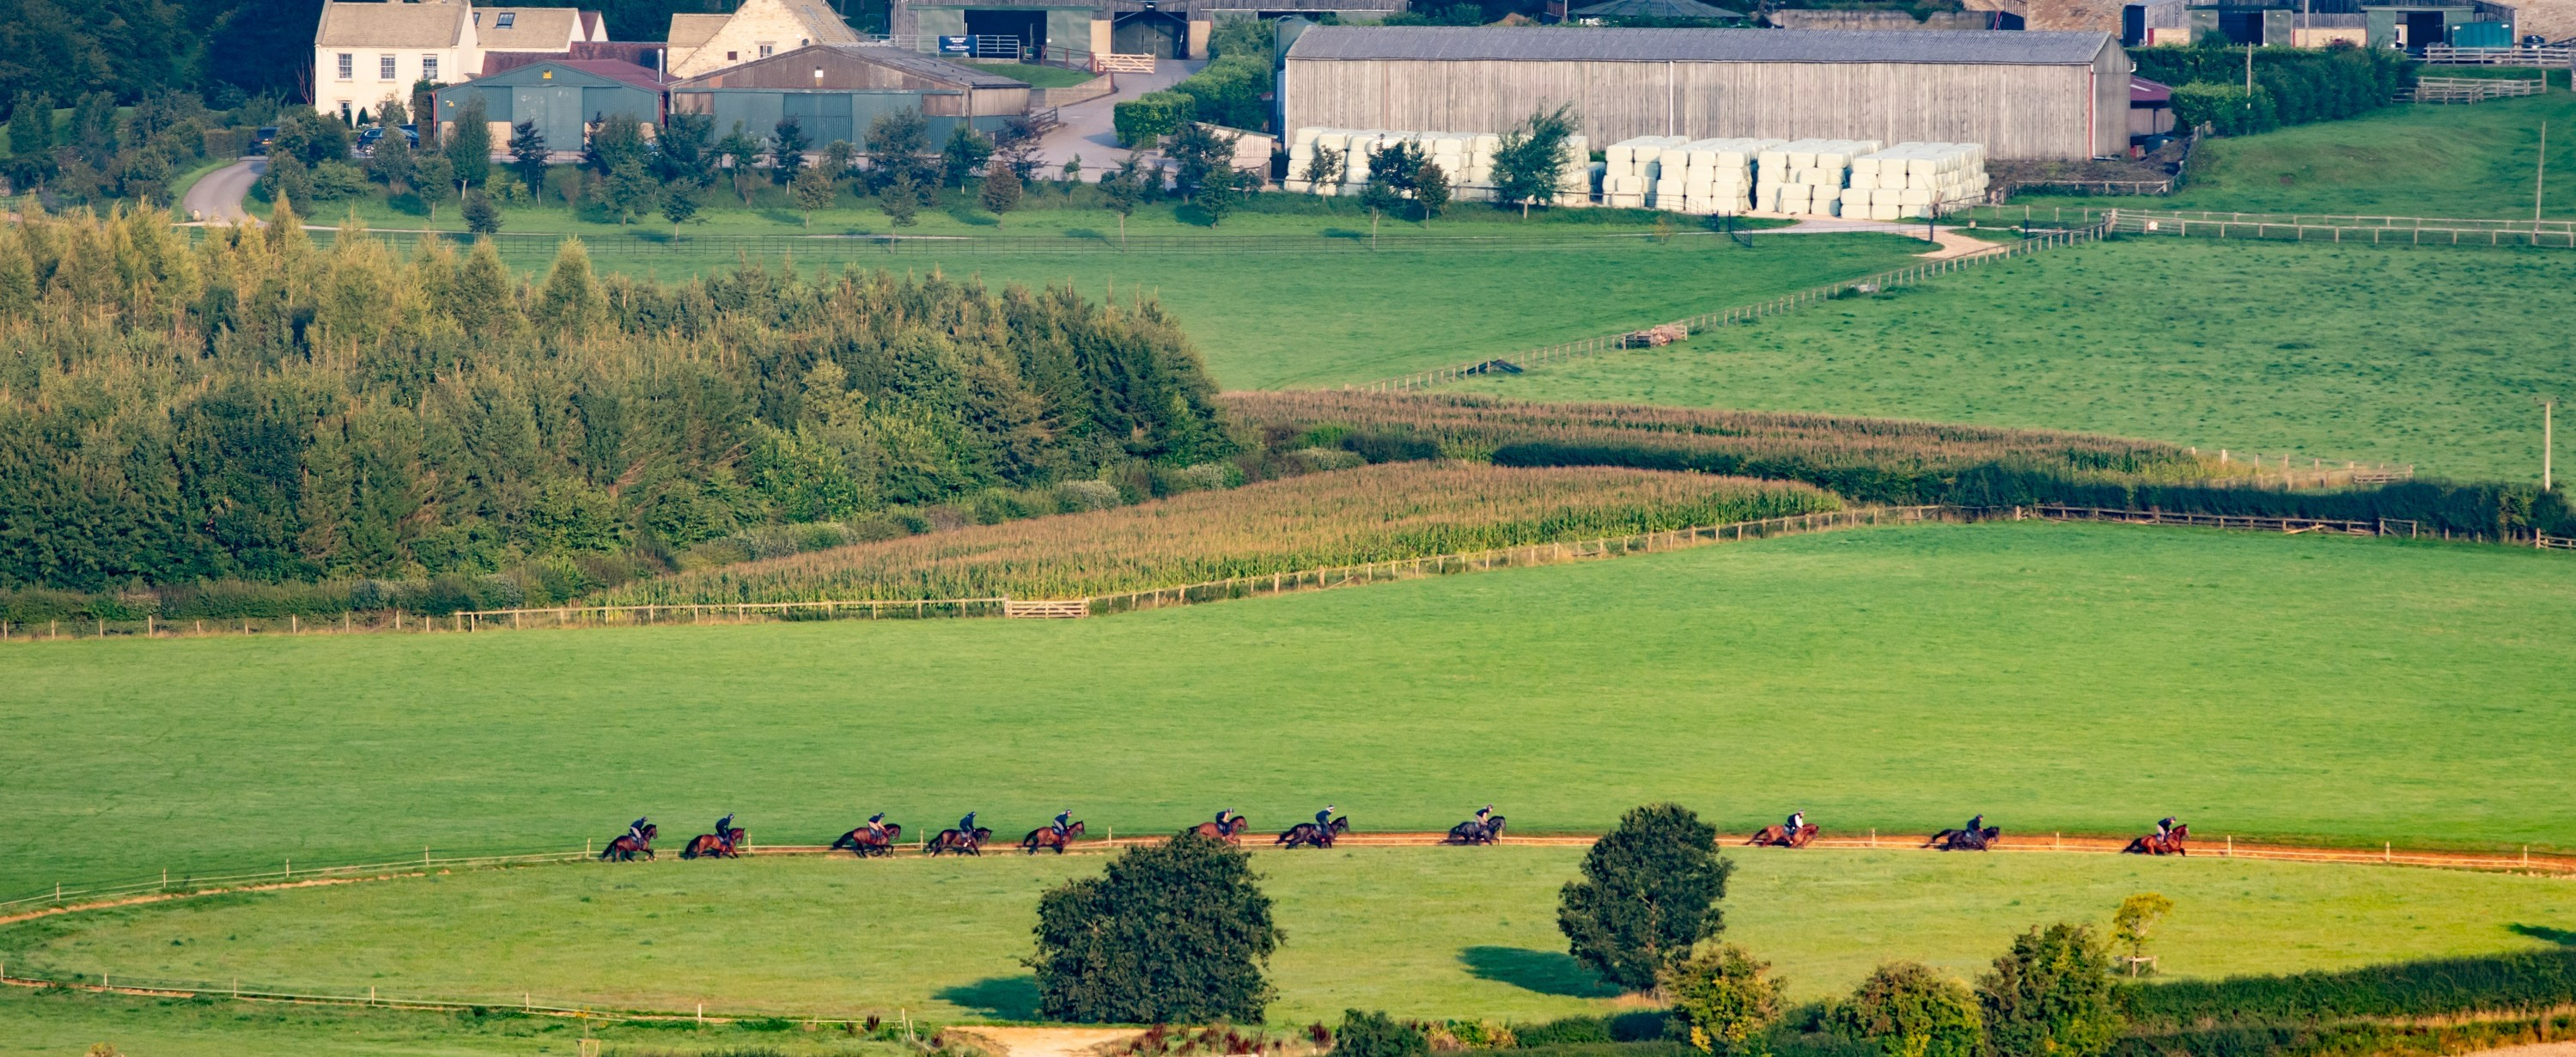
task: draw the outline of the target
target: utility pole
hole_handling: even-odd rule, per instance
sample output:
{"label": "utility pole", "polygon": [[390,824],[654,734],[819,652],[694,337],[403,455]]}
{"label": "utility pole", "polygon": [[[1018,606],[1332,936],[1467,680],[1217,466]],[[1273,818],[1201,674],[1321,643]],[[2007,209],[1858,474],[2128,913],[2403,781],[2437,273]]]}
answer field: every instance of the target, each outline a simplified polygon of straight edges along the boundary
{"label": "utility pole", "polygon": [[2539,139],[2539,151],[2536,159],[2535,180],[2534,231],[2536,245],[2541,226],[2542,204],[2545,192],[2545,170],[2547,121],[2543,120],[2540,126]]}
{"label": "utility pole", "polygon": [[2543,482],[2544,493],[2553,488],[2553,463],[2552,459],[2554,443],[2554,397],[2539,400],[2544,411]]}

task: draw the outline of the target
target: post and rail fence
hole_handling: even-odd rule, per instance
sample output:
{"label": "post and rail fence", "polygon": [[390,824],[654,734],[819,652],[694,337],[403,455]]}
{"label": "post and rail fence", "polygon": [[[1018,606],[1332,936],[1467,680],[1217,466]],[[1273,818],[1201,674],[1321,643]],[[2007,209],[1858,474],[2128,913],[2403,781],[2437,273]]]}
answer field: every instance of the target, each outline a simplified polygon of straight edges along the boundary
{"label": "post and rail fence", "polygon": [[2565,45],[2520,45],[2501,47],[2460,47],[2439,44],[2426,46],[2419,59],[2427,65],[2469,65],[2568,69],[2576,67],[2576,48]]}
{"label": "post and rail fence", "polygon": [[2395,96],[2396,101],[2429,104],[2472,104],[2497,99],[2535,96],[2546,93],[2546,79],[2449,78],[2443,77],[2419,77],[2413,86],[2400,89]]}
{"label": "post and rail fence", "polygon": [[2373,245],[2439,245],[2501,247],[2576,248],[2576,220],[2461,218],[2355,214],[2234,212],[2024,204],[2019,206],[1977,206],[1959,214],[1967,220],[2022,225],[2083,226],[2106,225],[2110,234],[2365,243]]}

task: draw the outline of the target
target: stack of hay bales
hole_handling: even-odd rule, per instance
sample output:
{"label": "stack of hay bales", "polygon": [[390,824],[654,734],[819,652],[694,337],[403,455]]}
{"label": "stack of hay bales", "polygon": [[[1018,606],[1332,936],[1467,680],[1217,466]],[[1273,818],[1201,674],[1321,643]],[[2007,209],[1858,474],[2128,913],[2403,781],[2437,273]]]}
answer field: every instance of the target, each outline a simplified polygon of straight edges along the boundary
{"label": "stack of hay bales", "polygon": [[1605,150],[1605,168],[1601,188],[1603,204],[1617,208],[1643,208],[1647,206],[1657,184],[1662,179],[1668,150],[1676,151],[1669,160],[1679,169],[1686,165],[1686,159],[1675,150],[1689,142],[1685,136],[1637,136],[1613,144]]}
{"label": "stack of hay bales", "polygon": [[[1777,139],[1719,138],[1694,141],[1662,152],[1660,177],[1654,185],[1653,208],[1697,214],[1742,213],[1748,209],[1753,182],[1753,163],[1760,153],[1787,142]],[[1675,157],[1683,159],[1680,165],[1672,164]]]}
{"label": "stack of hay bales", "polygon": [[1927,217],[1935,211],[1980,199],[1988,192],[1984,146],[1971,143],[1908,142],[1854,158],[1848,189],[1843,192],[1844,216],[1885,221]]}
{"label": "stack of hay bales", "polygon": [[[1454,201],[1494,201],[1498,195],[1493,182],[1494,156],[1502,144],[1500,135],[1487,133],[1432,132],[1308,127],[1297,130],[1290,142],[1288,179],[1283,184],[1289,192],[1356,197],[1371,181],[1370,153],[1402,143],[1414,143],[1425,153],[1426,163],[1439,168],[1448,179]],[[1591,189],[1586,138],[1573,135],[1567,143],[1565,158],[1559,169],[1559,204],[1587,205]],[[1331,149],[1344,155],[1342,180],[1317,187],[1304,178],[1318,148]]]}
{"label": "stack of hay bales", "polygon": [[1874,140],[1800,139],[1761,151],[1757,158],[1757,178],[1754,188],[1755,210],[1773,213],[1828,216],[1841,215],[1842,193],[1854,158],[1881,150],[1883,143]]}

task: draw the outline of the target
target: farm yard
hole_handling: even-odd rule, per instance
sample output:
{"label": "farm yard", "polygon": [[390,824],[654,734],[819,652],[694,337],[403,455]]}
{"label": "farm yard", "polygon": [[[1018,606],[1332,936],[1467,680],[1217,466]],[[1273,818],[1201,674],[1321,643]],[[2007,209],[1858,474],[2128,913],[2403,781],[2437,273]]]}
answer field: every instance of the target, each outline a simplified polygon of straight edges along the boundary
{"label": "farm yard", "polygon": [[[762,57],[789,87],[691,77],[694,102],[549,126],[582,161],[526,155],[522,128],[487,111],[490,150],[386,135],[352,155],[324,106],[90,93],[60,113],[0,62],[9,205],[0,236],[1,775],[22,837],[0,860],[0,1056],[315,1053],[714,1057],[2448,1057],[2576,1038],[2576,678],[2576,520],[2537,421],[2572,379],[2562,250],[2189,239],[2123,226],[2024,240],[1995,224],[2134,210],[2421,215],[2564,225],[2569,196],[2536,188],[2544,123],[2575,124],[2564,88],[2469,106],[2392,105],[2418,77],[2525,72],[2415,65],[2374,20],[2367,49],[2127,48],[2106,32],[1624,26],[1520,29],[1419,7],[1387,26],[1220,21],[1181,84],[1061,113],[1171,162],[1171,178],[1058,181],[1060,156],[1007,169],[1014,93],[1088,83],[1091,69],[940,62],[849,43]],[[2150,197],[2001,194],[1934,239],[1921,218],[2012,176],[2124,173],[2120,78],[2132,57],[2205,126],[2174,194]],[[870,141],[817,151],[780,108],[724,140],[678,116],[924,90],[914,74],[965,93],[876,123],[808,105],[817,126]],[[253,213],[340,226],[187,227],[150,208],[227,169]],[[588,57],[539,65],[626,101],[681,90]],[[1289,180],[1226,169],[1223,126],[1276,132]],[[825,58],[889,69],[904,87],[825,85]],[[838,39],[829,5],[755,3],[813,34]],[[1242,813],[1244,849],[1169,835]],[[1597,194],[1601,209],[1511,202],[1537,185]],[[1078,1053],[1070,1025],[1155,1031]],[[2546,172],[2576,171],[2576,129],[2557,129]],[[1075,854],[1022,856],[1054,817]],[[499,80],[414,101],[506,100]],[[1538,106],[1580,65],[1581,107]]]}

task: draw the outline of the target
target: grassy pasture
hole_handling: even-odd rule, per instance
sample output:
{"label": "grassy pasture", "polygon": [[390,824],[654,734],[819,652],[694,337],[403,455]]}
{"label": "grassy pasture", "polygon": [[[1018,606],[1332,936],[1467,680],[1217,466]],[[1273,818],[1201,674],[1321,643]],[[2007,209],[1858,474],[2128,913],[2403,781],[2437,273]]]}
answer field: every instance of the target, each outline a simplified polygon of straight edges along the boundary
{"label": "grassy pasture", "polygon": [[[281,984],[345,992],[365,987],[511,1004],[523,993],[629,1006],[848,1016],[905,1011],[939,1020],[1034,1017],[1034,983],[1019,963],[1042,889],[1100,869],[1100,857],[1011,857],[978,860],[788,860],[555,867],[461,874],[109,911],[0,929],[9,963],[63,972]],[[2014,854],[1975,857],[1887,851],[1738,852],[1726,935],[1774,961],[1800,1001],[1843,992],[1883,959],[1915,958],[1969,978],[2027,925],[2058,920],[2103,922],[2124,895],[2160,890],[2180,906],[2155,948],[2168,975],[2190,977],[2348,967],[2382,961],[2544,947],[2552,930],[2576,923],[2576,889],[2560,880],[2376,867]],[[1368,849],[1265,855],[1256,861],[1288,939],[1274,962],[1274,1023],[1328,1019],[1350,1005],[1418,1016],[1531,1020],[1616,1009],[1614,997],[1567,956],[1553,920],[1556,888],[1576,876],[1580,848]]]}
{"label": "grassy pasture", "polygon": [[[2561,91],[2566,81],[2552,77],[2552,91],[2541,96],[2465,105],[2398,105],[2352,120],[2296,126],[2256,136],[2204,140],[2190,182],[2170,197],[2016,197],[2015,203],[2116,206],[2123,208],[2322,213],[2467,218],[2530,218],[2541,121],[2563,130],[2550,138],[2548,171],[2553,174],[2576,171],[2576,140],[2563,132],[2576,117],[2576,98]],[[2576,218],[2576,196],[2552,188],[2543,203],[2546,218]],[[2426,76],[2480,76],[2479,71],[2426,67]]]}
{"label": "grassy pasture", "polygon": [[[1750,252],[1723,240],[1617,241],[1579,248],[1540,246],[1380,252],[1249,253],[1151,252],[1008,253],[912,251],[892,254],[850,246],[833,253],[798,250],[789,258],[800,268],[844,266],[981,277],[989,285],[1075,283],[1086,297],[1153,295],[1176,314],[1220,384],[1232,389],[1351,384],[1638,327],[1902,266],[1924,245],[1919,240],[1879,234],[1773,238]],[[743,251],[713,242],[672,246],[592,244],[595,267],[670,280],[732,265]],[[555,251],[551,243],[509,256],[514,264],[541,273]]]}
{"label": "grassy pasture", "polygon": [[1610,355],[1517,375],[1474,378],[1462,388],[1533,400],[1593,400],[1870,415],[2011,426],[2089,430],[2219,449],[2409,463],[2428,473],[2464,478],[2535,479],[2541,455],[2535,398],[2576,385],[2576,353],[2549,322],[2563,298],[2564,257],[2537,252],[2389,249],[2132,238],[1969,269],[1922,286],[1830,303],[1697,337],[1682,346]]}
{"label": "grassy pasture", "polygon": [[2172,812],[2202,832],[2499,847],[2576,847],[2575,776],[2549,763],[2576,749],[2567,635],[2576,629],[2576,563],[2526,550],[2177,530],[2001,523],[1840,533],[1066,622],[892,622],[435,635],[23,643],[0,648],[11,693],[0,698],[0,765],[26,832],[50,835],[0,859],[0,889],[262,862],[574,847],[649,813],[680,837],[733,810],[758,841],[816,842],[881,808],[906,825],[943,824],[970,808],[1014,835],[1062,807],[1127,832],[1175,827],[1231,805],[1268,827],[1337,801],[1366,830],[1442,828],[1488,800],[1529,830],[1597,830],[1636,802],[1676,798],[1740,829],[1802,806],[1829,828],[1923,831],[1983,811],[2009,831],[2129,832]]}

